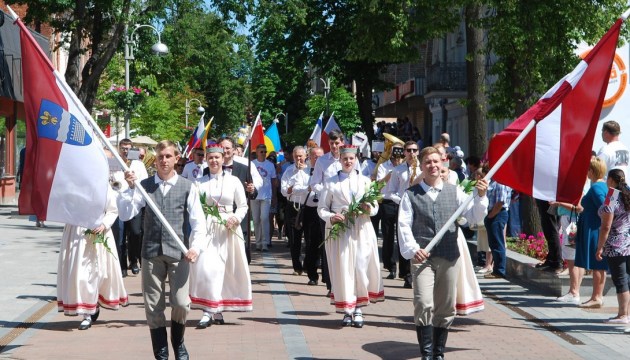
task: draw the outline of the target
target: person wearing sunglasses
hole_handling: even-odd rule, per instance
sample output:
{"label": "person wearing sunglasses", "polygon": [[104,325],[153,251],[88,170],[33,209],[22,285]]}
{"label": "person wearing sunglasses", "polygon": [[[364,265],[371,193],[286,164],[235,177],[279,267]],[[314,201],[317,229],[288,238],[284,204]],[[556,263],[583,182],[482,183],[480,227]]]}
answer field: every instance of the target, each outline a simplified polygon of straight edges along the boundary
{"label": "person wearing sunglasses", "polygon": [[386,214],[383,220],[383,229],[391,227],[391,243],[385,241],[385,235],[386,231],[384,229],[383,259],[384,267],[390,270],[389,279],[394,279],[396,274],[396,257],[399,257],[398,268],[399,278],[404,279],[403,287],[408,288],[412,287],[411,283],[410,264],[409,260],[405,260],[402,255],[398,256],[399,252],[395,245],[394,238],[394,234],[397,234],[398,209],[402,196],[415,178],[420,177],[421,171],[419,160],[417,159],[419,149],[417,143],[413,141],[407,141],[404,145],[404,162],[398,165],[392,170],[390,180],[383,190],[384,198],[382,205]]}
{"label": "person wearing sunglasses", "polygon": [[204,149],[200,147],[194,149],[192,153],[193,157],[193,161],[186,164],[183,169],[181,176],[191,181],[195,182],[199,182],[204,175],[204,171],[207,167],[207,164],[205,160],[205,156]]}

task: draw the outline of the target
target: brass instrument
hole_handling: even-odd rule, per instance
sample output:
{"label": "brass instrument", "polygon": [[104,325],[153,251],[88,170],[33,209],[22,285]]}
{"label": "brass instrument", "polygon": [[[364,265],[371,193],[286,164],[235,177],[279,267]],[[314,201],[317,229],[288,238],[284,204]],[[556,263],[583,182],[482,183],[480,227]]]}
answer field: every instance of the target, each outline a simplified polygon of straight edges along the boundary
{"label": "brass instrument", "polygon": [[153,153],[152,151],[147,150],[144,157],[142,161],[149,175],[154,175],[155,172],[153,168],[153,164],[155,163],[156,157]]}
{"label": "brass instrument", "polygon": [[122,183],[121,182],[116,180],[113,174],[113,172],[110,172],[110,176],[109,181],[111,188],[115,191],[120,191],[122,187]]}
{"label": "brass instrument", "polygon": [[387,133],[382,134],[385,138],[384,150],[381,154],[373,171],[371,175],[372,179],[375,179],[376,177],[379,166],[389,160],[392,154],[393,145],[397,144],[404,145],[404,141],[401,140],[395,136]]}

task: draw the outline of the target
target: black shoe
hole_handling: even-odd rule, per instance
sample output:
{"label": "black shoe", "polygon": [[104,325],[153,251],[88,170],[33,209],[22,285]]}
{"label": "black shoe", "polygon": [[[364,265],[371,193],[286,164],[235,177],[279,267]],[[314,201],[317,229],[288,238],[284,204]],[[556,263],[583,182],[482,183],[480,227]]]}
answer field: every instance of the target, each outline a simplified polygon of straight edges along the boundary
{"label": "black shoe", "polygon": [[155,359],[162,360],[168,360],[168,349],[167,332],[165,327],[160,327],[162,328],[150,329],[153,351]]}
{"label": "black shoe", "polygon": [[314,286],[318,285],[318,281],[316,280],[310,280],[307,284],[307,285]]}
{"label": "black shoe", "polygon": [[222,313],[217,313],[213,315],[213,319],[214,323],[220,325],[224,325],[225,323]]}
{"label": "black shoe", "polygon": [[140,269],[137,264],[133,264],[131,267],[132,274],[137,275],[140,271]]}
{"label": "black shoe", "polygon": [[[184,344],[185,324],[180,324],[176,322],[172,321],[171,324],[171,344],[172,344],[176,360],[189,360],[189,355]],[[168,359],[168,351],[167,356],[165,359]]]}
{"label": "black shoe", "polygon": [[385,278],[388,279],[395,279],[396,275],[394,271],[391,271],[387,277]]}
{"label": "black shoe", "polygon": [[125,278],[128,276],[128,270],[122,270],[122,277]]}
{"label": "black shoe", "polygon": [[540,269],[541,269],[541,270],[551,266],[551,264],[550,263],[545,261],[546,262],[539,263],[535,265],[535,268]]}
{"label": "black shoe", "polygon": [[327,294],[326,295],[327,298],[330,298],[331,296],[331,290],[328,290]]}
{"label": "black shoe", "polygon": [[98,306],[94,315],[93,313],[91,316],[91,320],[92,322],[96,322],[100,314],[100,309]]}
{"label": "black shoe", "polygon": [[80,324],[78,328],[78,330],[86,330],[90,328],[92,323],[91,318],[84,318],[84,319]]}
{"label": "black shoe", "polygon": [[405,278],[403,286],[404,288],[411,289],[412,287],[412,282],[411,275],[406,275]]}
{"label": "black shoe", "polygon": [[212,325],[212,320],[213,322],[212,316],[208,316],[204,314],[204,315],[200,321],[197,326],[197,329],[204,329]]}

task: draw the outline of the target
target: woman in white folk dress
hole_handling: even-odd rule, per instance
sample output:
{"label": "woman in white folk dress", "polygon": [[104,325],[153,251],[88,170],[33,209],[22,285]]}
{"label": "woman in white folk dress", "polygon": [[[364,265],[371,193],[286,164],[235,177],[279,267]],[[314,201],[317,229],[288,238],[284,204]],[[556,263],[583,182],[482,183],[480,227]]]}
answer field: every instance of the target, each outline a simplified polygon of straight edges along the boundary
{"label": "woman in white folk dress", "polygon": [[253,311],[251,279],[245,251],[245,246],[240,223],[247,213],[247,202],[243,186],[238,178],[228,174],[223,169],[223,149],[219,144],[208,146],[206,156],[209,169],[209,176],[205,176],[199,184],[199,194],[206,194],[206,204],[210,206],[217,205],[221,218],[227,222],[227,227],[219,223],[217,219],[209,214],[207,218],[208,236],[208,246],[202,250],[198,260],[191,266],[190,293],[193,309],[203,309],[203,315],[197,328],[206,328],[213,323],[224,324],[223,311]]}
{"label": "woman in white folk dress", "polygon": [[113,252],[109,252],[102,243],[93,243],[97,235],[85,235],[86,228],[70,225],[66,225],[62,236],[58,267],[57,288],[57,296],[58,310],[69,316],[83,316],[78,330],[88,330],[99,315],[99,307],[115,310],[128,304],[128,295],[124,286],[120,265],[116,253],[116,247],[111,227],[118,215],[116,203],[116,193],[108,187],[107,204],[104,217],[100,226],[91,231],[96,234],[104,234],[107,245]]}
{"label": "woman in white folk dress", "polygon": [[[370,214],[358,216],[351,227],[340,234],[338,239],[330,239],[325,242],[325,247],[332,286],[331,293],[331,302],[335,307],[336,311],[344,314],[342,325],[349,326],[362,327],[364,322],[361,307],[367,306],[371,302],[384,301],[383,283],[380,273],[380,265],[378,253],[377,238],[369,216],[376,215],[378,208],[378,203],[371,205],[365,205]],[[370,186],[371,180],[354,170],[354,165],[357,160],[357,146],[346,145],[340,149],[340,159],[343,169],[326,181],[318,207],[318,214],[326,223],[326,229],[325,238],[327,239],[333,224],[345,221],[344,213],[354,199],[359,200]]]}

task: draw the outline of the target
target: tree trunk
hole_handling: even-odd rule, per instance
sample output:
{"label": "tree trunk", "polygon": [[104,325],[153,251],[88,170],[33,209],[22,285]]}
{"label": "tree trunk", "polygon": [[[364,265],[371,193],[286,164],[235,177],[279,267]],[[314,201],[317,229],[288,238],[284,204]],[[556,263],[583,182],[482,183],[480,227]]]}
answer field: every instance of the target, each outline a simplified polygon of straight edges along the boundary
{"label": "tree trunk", "polygon": [[363,79],[356,79],[356,91],[357,89],[356,97],[359,113],[362,123],[362,131],[364,131],[368,139],[374,139],[374,131],[373,127],[374,123],[374,118],[372,114],[372,83]]}
{"label": "tree trunk", "polygon": [[[111,60],[124,36],[124,20],[121,16],[121,21],[108,27],[104,24],[101,11],[94,11],[94,17],[89,18],[84,1],[79,1],[74,11],[74,19],[82,19],[77,22],[77,29],[73,32],[69,50],[68,66],[65,76],[68,83],[88,111],[92,112],[101,76]],[[80,58],[85,51],[82,46],[87,40],[90,56],[83,69],[79,70]],[[131,0],[125,0],[122,9],[122,14],[129,14]],[[85,39],[81,36],[87,28],[91,28],[90,39]]]}
{"label": "tree trunk", "polygon": [[467,59],[466,63],[467,77],[467,109],[469,129],[469,153],[480,158],[485,153],[487,145],[486,131],[487,127],[486,112],[487,114],[487,101],[484,90],[486,74],[483,38],[483,30],[477,27],[481,13],[481,5],[475,3],[467,5],[465,10],[466,24],[466,33]]}

